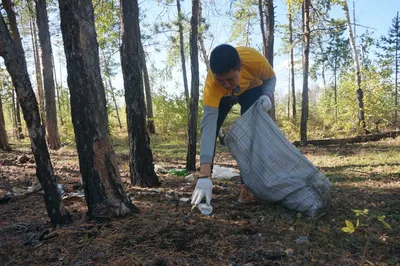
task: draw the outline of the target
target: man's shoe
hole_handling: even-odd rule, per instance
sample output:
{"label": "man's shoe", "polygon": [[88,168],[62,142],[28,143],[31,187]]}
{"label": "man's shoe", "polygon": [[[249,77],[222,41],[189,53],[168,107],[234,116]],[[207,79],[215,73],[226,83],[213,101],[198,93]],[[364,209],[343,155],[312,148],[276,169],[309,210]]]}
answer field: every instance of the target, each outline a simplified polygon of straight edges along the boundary
{"label": "man's shoe", "polygon": [[241,192],[239,196],[238,201],[240,203],[250,203],[256,200],[253,194],[247,190],[246,186],[243,183],[241,186]]}

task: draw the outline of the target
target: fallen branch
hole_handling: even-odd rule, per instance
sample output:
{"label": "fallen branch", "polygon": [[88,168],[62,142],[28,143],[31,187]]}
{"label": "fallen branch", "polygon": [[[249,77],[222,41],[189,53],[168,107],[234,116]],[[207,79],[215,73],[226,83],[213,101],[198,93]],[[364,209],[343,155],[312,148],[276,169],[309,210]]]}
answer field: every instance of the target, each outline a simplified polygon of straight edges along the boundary
{"label": "fallen branch", "polygon": [[[400,135],[400,131],[389,131],[391,132],[380,133],[368,135],[363,135],[349,138],[337,139],[330,139],[312,140],[308,140],[307,143],[309,145],[320,146],[329,145],[333,145],[337,144],[342,145],[349,143],[359,143],[373,141],[377,141],[386,138],[390,138],[388,137],[394,138]],[[296,147],[301,145],[301,141],[295,141],[291,143]]]}

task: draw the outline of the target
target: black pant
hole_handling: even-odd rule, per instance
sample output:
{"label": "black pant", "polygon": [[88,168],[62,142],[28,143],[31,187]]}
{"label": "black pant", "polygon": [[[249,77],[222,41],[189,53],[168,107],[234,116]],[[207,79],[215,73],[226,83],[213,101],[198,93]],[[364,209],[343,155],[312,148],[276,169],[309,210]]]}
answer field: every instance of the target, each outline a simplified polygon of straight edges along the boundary
{"label": "black pant", "polygon": [[[259,98],[259,97],[263,95],[262,90],[262,86],[260,86],[248,90],[238,96],[226,96],[220,99],[219,110],[218,116],[216,133],[215,140],[216,140],[219,131],[222,125],[233,105],[232,104],[232,97],[236,97],[238,98],[238,102],[241,107],[241,115],[243,115]],[[215,154],[216,142],[215,144],[213,158],[212,163],[214,160]]]}

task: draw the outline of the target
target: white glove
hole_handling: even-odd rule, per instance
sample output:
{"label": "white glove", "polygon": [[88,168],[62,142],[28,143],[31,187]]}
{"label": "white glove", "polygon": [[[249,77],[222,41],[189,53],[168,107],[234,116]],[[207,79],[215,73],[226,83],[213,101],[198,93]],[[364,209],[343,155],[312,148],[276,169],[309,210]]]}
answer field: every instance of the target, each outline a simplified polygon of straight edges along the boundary
{"label": "white glove", "polygon": [[263,95],[259,97],[259,99],[261,102],[263,108],[265,112],[268,112],[272,107],[272,103],[270,97],[266,95]]}
{"label": "white glove", "polygon": [[211,204],[212,188],[212,182],[210,178],[198,178],[196,186],[192,194],[192,199],[191,204],[193,205],[197,205],[201,202],[204,197],[206,198],[206,204],[209,205]]}

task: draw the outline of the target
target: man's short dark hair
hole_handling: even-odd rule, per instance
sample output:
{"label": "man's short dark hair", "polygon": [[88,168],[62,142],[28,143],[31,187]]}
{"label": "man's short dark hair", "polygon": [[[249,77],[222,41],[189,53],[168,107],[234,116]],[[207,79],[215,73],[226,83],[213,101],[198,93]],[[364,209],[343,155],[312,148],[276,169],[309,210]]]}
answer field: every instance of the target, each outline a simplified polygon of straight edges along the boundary
{"label": "man's short dark hair", "polygon": [[233,46],[226,44],[221,44],[213,49],[210,56],[210,65],[211,71],[215,74],[221,74],[226,73],[232,70],[240,70],[240,59],[239,55],[237,51]]}

